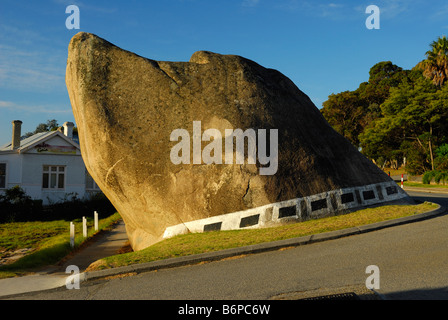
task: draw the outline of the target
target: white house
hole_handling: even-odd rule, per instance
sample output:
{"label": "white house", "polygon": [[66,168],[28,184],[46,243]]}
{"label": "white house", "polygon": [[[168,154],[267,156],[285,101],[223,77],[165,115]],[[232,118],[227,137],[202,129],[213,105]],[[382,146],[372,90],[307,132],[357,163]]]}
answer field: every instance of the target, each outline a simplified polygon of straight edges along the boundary
{"label": "white house", "polygon": [[100,190],[86,170],[81,154],[79,144],[73,141],[73,130],[74,124],[66,121],[63,126],[63,132],[58,130],[49,132],[38,133],[21,140],[21,127],[22,121],[16,119],[13,123],[12,141],[0,148],[0,193],[6,189],[16,186],[22,187],[25,192],[34,199],[42,199],[44,205],[64,200],[71,194],[83,199]]}

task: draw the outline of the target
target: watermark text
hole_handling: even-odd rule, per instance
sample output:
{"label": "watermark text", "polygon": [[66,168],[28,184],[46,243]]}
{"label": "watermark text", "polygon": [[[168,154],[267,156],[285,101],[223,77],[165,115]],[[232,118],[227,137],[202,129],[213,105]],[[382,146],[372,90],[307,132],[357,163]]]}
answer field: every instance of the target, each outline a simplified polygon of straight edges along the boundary
{"label": "watermark text", "polygon": [[69,30],[76,29],[80,29],[80,11],[78,6],[74,5],[70,5],[66,7],[66,14],[70,14],[71,15],[67,17],[65,24],[67,29]]}
{"label": "watermark text", "polygon": [[[258,155],[258,161],[261,165],[259,171],[259,175],[273,175],[277,172],[278,166],[278,129],[269,129],[269,147],[267,140],[267,129],[248,129],[244,131],[241,129],[225,129],[223,138],[221,131],[214,129],[207,129],[202,134],[201,121],[193,121],[193,135],[192,140],[189,132],[185,129],[177,129],[173,130],[170,136],[170,141],[180,141],[172,147],[170,154],[170,158],[173,164],[191,164],[191,139],[193,147],[192,153],[192,164],[233,164],[235,159],[235,164],[244,164],[247,156],[247,164],[256,164]],[[202,150],[202,142],[210,142],[205,146]],[[247,145],[247,154],[245,152],[245,145]],[[269,156],[266,150],[269,148]],[[234,157],[234,149],[237,156]],[[224,143],[224,155],[223,152],[223,141]]]}
{"label": "watermark text", "polygon": [[66,269],[65,273],[70,273],[71,275],[66,278],[66,283],[65,281],[66,287],[66,288],[70,290],[73,289],[80,289],[80,277],[79,272],[80,274],[79,267],[78,267],[74,265],[69,265]]}
{"label": "watermark text", "polygon": [[378,6],[374,5],[368,5],[366,9],[365,14],[370,14],[367,18],[365,22],[366,28],[370,30],[375,29],[380,29],[380,10]]}
{"label": "watermark text", "polygon": [[365,271],[366,274],[370,274],[367,278],[365,284],[366,284],[366,288],[371,290],[374,289],[380,289],[380,271],[378,266],[374,265],[368,265]]}

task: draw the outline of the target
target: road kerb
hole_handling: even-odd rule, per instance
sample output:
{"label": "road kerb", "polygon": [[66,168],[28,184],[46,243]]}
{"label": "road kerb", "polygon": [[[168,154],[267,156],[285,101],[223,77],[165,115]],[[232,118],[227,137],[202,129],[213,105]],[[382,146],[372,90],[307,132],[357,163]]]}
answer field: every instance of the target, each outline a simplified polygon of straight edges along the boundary
{"label": "road kerb", "polygon": [[201,263],[206,262],[216,261],[231,257],[277,250],[288,247],[292,247],[341,238],[357,234],[365,233],[385,228],[423,220],[439,215],[445,212],[446,208],[439,205],[438,208],[427,212],[411,216],[379,222],[367,225],[339,230],[318,234],[252,245],[205,253],[167,259],[138,264],[101,270],[84,272],[83,277],[84,281],[88,281],[97,280],[116,275],[131,273],[140,273]]}

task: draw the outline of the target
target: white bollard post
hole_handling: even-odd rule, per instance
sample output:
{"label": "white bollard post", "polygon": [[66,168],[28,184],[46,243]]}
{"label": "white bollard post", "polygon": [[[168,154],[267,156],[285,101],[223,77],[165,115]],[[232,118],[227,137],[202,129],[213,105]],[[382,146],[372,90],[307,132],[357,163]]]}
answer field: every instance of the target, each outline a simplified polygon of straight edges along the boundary
{"label": "white bollard post", "polygon": [[98,231],[98,215],[97,211],[94,211],[94,225],[95,231]]}
{"label": "white bollard post", "polygon": [[403,190],[404,186],[404,181],[403,183],[404,179],[404,175],[402,173],[401,178],[401,187]]}
{"label": "white bollard post", "polygon": [[87,222],[85,217],[83,217],[83,235],[86,239],[87,235]]}
{"label": "white bollard post", "polygon": [[75,227],[73,222],[70,222],[70,244],[71,248],[74,248],[74,244],[75,244],[74,240],[75,236]]}

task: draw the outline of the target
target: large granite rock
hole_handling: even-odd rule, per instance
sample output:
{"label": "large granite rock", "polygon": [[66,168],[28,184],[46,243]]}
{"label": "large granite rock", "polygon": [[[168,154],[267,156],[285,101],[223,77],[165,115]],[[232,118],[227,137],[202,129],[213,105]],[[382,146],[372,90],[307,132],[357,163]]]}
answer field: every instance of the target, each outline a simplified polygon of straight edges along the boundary
{"label": "large granite rock", "polygon": [[[350,143],[331,128],[308,97],[285,76],[276,70],[265,68],[250,60],[234,55],[222,55],[204,51],[194,53],[189,62],[167,62],[150,60],[119,48],[93,34],[79,33],[73,37],[69,45],[66,82],[79,134],[82,153],[87,169],[100,187],[123,217],[132,247],[137,251],[159,241],[167,227],[185,222],[247,209],[271,203],[315,194],[336,189],[390,181],[389,177],[356,150]],[[274,175],[260,175],[260,164],[174,164],[170,157],[171,150],[178,142],[169,140],[174,129],[185,129],[193,136],[193,121],[201,121],[201,131],[212,128],[224,133],[226,129],[278,129],[278,166]],[[208,142],[202,142],[203,149]]]}

